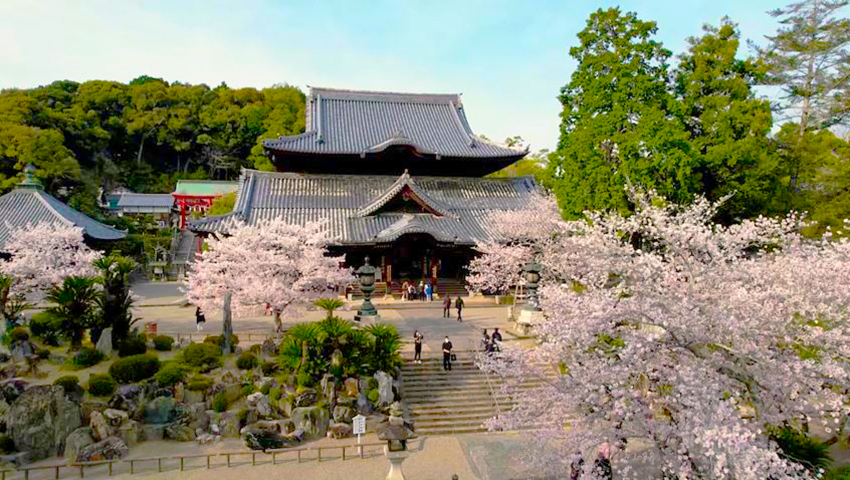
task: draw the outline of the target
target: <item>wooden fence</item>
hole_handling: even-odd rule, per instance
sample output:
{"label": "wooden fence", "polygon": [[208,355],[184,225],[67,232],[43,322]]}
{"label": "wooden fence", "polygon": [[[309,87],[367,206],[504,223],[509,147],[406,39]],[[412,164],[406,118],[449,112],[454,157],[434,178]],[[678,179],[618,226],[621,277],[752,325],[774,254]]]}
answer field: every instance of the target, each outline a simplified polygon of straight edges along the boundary
{"label": "wooden fence", "polygon": [[[109,476],[122,473],[152,473],[154,463],[158,473],[165,471],[183,471],[187,469],[229,467],[249,464],[246,457],[250,456],[250,465],[255,466],[268,464],[275,465],[289,462],[320,461],[340,458],[344,461],[353,458],[374,458],[376,449],[372,448],[367,451],[367,447],[384,447],[387,442],[317,447],[307,447],[258,451],[254,450],[204,454],[182,455],[98,461],[22,467],[14,470],[0,470],[0,480],[30,480],[31,473],[44,470],[48,475],[40,477],[44,479],[51,478],[55,480],[68,477],[68,472],[73,477],[85,478],[87,467],[90,474],[106,470]],[[339,452],[337,458],[326,453],[323,458],[323,452]],[[221,457],[225,457],[225,461],[212,461]],[[206,458],[205,462],[198,463],[197,459]],[[355,449],[354,454],[345,452]],[[382,448],[379,455],[383,455]]]}

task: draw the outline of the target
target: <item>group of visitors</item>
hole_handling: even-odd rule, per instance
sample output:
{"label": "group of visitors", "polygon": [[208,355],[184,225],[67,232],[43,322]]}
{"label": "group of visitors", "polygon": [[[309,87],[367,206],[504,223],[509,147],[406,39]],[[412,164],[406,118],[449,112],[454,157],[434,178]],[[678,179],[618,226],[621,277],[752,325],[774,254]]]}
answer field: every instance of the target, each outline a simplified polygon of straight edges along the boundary
{"label": "group of visitors", "polygon": [[[452,305],[452,301],[451,296],[447,294],[443,302],[444,311],[442,316],[445,318],[450,318],[450,313]],[[457,321],[462,323],[462,311],[464,307],[464,302],[462,298],[458,296],[454,303],[457,311]]]}
{"label": "group of visitors", "polygon": [[429,281],[421,281],[417,287],[414,283],[405,280],[402,285],[402,299],[408,301],[416,300],[425,301],[433,301],[433,287]]}
{"label": "group of visitors", "polygon": [[501,351],[501,347],[502,337],[500,333],[498,328],[494,328],[492,336],[488,335],[487,329],[483,329],[482,344],[482,350],[489,354],[496,353]]}

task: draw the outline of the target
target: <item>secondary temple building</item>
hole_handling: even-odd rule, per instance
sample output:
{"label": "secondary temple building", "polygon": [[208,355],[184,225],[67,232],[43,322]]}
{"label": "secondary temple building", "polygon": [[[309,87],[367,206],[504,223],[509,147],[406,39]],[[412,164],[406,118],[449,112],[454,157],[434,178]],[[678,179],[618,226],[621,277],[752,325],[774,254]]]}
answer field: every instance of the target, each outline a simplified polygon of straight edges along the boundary
{"label": "secondary temple building", "polygon": [[523,209],[538,187],[532,177],[508,178],[482,178],[523,158],[528,151],[499,146],[474,135],[468,123],[460,95],[410,94],[312,88],[306,104],[306,133],[263,142],[277,172],[243,170],[234,209],[230,214],[191,221],[189,228],[200,235],[226,234],[237,219],[252,224],[280,216],[293,224],[324,220],[329,224],[333,253],[345,253],[348,266],[359,267],[367,255],[379,270],[377,280],[396,290],[404,280],[431,280],[439,293],[462,288],[466,265],[474,255],[474,242],[493,238],[488,214],[495,210]]}

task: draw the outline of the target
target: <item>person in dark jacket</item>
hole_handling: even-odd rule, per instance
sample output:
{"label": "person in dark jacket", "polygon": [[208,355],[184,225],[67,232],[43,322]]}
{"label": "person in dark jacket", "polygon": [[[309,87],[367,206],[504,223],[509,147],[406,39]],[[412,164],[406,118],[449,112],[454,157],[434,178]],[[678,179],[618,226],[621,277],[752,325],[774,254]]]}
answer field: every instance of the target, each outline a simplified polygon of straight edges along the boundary
{"label": "person in dark jacket", "polygon": [[449,294],[447,293],[443,303],[444,309],[444,318],[450,318],[450,312],[452,304],[452,301]]}
{"label": "person in dark jacket", "polygon": [[451,351],[453,347],[451,342],[448,336],[446,336],[444,341],[442,345],[443,359],[443,367],[445,371],[451,371]]}
{"label": "person in dark jacket", "polygon": [[203,329],[203,323],[205,323],[205,317],[200,307],[198,306],[195,313],[196,319],[196,326],[198,331],[202,331]]}
{"label": "person in dark jacket", "polygon": [[457,309],[457,313],[458,315],[457,320],[458,322],[462,322],[462,310],[464,306],[464,303],[461,297],[458,297],[455,302],[455,308]]}
{"label": "person in dark jacket", "polygon": [[498,328],[495,328],[493,333],[491,337],[491,352],[500,352],[501,348],[502,337],[500,333]]}
{"label": "person in dark jacket", "polygon": [[414,333],[414,342],[415,350],[414,361],[419,364],[421,364],[421,358],[422,344],[424,336],[417,330]]}
{"label": "person in dark jacket", "polygon": [[492,351],[492,344],[490,336],[488,334],[486,329],[484,329],[481,341],[482,345],[482,350],[487,353],[491,353]]}

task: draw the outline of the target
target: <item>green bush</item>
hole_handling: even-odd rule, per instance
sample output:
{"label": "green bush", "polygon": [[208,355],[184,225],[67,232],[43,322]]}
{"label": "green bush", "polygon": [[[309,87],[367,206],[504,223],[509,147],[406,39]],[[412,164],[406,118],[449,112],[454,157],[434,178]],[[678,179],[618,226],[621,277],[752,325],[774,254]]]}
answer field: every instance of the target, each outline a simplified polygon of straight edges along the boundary
{"label": "green bush", "polygon": [[110,375],[118,382],[122,384],[134,383],[154,376],[160,368],[160,360],[151,354],[141,354],[126,357],[117,360],[110,366],[109,371]]}
{"label": "green bush", "polygon": [[[224,335],[209,335],[205,338],[204,343],[210,343],[216,345],[221,349],[224,343]],[[232,345],[239,345],[239,339],[236,334],[231,334]]]}
{"label": "green bush", "polygon": [[269,399],[271,402],[275,402],[279,400],[280,399],[281,391],[280,387],[274,387],[276,388],[272,388],[269,392]]}
{"label": "green bush", "polygon": [[11,332],[9,337],[12,343],[17,342],[25,341],[29,340],[29,332],[23,327],[18,326],[14,328]]}
{"label": "green bush", "polygon": [[29,323],[29,327],[33,337],[39,339],[47,345],[54,346],[58,346],[61,332],[61,319],[50,312],[45,311],[33,315]]}
{"label": "green bush", "polygon": [[255,393],[256,389],[257,388],[253,385],[243,385],[242,390],[242,396],[247,396],[253,393]]}
{"label": "green bush", "polygon": [[822,480],[850,480],[850,466],[843,466],[828,471]]}
{"label": "green bush", "polygon": [[220,392],[214,396],[212,405],[212,409],[216,412],[220,413],[227,410],[227,400],[224,392]]}
{"label": "green bush", "polygon": [[295,382],[297,386],[308,387],[313,385],[314,381],[311,375],[308,372],[302,371],[296,375]]}
{"label": "green bush", "polygon": [[39,359],[48,359],[51,353],[49,349],[47,348],[37,348],[35,352]]}
{"label": "green bush", "polygon": [[137,331],[139,330],[133,330],[120,344],[118,348],[119,356],[122,357],[127,357],[144,354],[147,350],[147,340],[145,334]]}
{"label": "green bush", "polygon": [[255,368],[259,365],[259,361],[257,357],[253,354],[249,352],[243,352],[237,360],[235,365],[240,369],[245,370],[249,370]]}
{"label": "green bush", "polygon": [[378,389],[373,389],[369,390],[367,395],[369,400],[373,405],[376,404],[380,397]]}
{"label": "green bush", "polygon": [[108,374],[92,374],[89,378],[87,391],[92,395],[103,397],[112,395],[117,387],[116,381]]}
{"label": "green bush", "polygon": [[817,472],[819,468],[827,469],[832,464],[833,460],[828,450],[828,444],[790,427],[785,426],[780,428],[771,428],[769,432],[771,439],[776,442],[780,449],[779,454],[783,458],[801,465],[813,473]]}
{"label": "green bush", "polygon": [[157,335],[152,339],[155,349],[159,351],[168,351],[172,350],[172,346],[175,340],[171,337],[166,335]]}
{"label": "green bush", "polygon": [[181,361],[191,367],[198,368],[202,371],[208,371],[221,365],[222,363],[222,353],[219,347],[211,343],[192,343],[181,350]]}
{"label": "green bush", "polygon": [[369,390],[373,390],[379,388],[379,382],[374,378],[369,378],[367,382],[368,391]]}
{"label": "green bush", "polygon": [[15,452],[15,447],[14,442],[11,436],[6,434],[0,434],[0,453],[7,454]]}
{"label": "green bush", "polygon": [[169,387],[174,386],[181,382],[185,379],[186,373],[185,369],[178,365],[171,364],[157,372],[154,378],[159,385],[165,387]]}
{"label": "green bush", "polygon": [[278,369],[278,367],[275,363],[271,362],[263,362],[261,366],[261,371],[264,376],[273,376]]}
{"label": "green bush", "polygon": [[214,384],[213,380],[206,377],[193,377],[187,385],[186,389],[193,391],[206,391]]}
{"label": "green bush", "polygon": [[258,356],[261,355],[262,347],[260,344],[254,344],[247,350],[251,353]]}
{"label": "green bush", "polygon": [[62,386],[66,394],[73,393],[79,389],[79,377],[71,375],[67,375],[59,378],[54,381],[53,385]]}
{"label": "green bush", "polygon": [[270,384],[265,384],[260,390],[264,395],[268,395],[271,389]]}
{"label": "green bush", "polygon": [[70,358],[70,361],[72,368],[77,369],[87,368],[95,365],[104,359],[104,355],[100,352],[91,348],[83,348]]}

